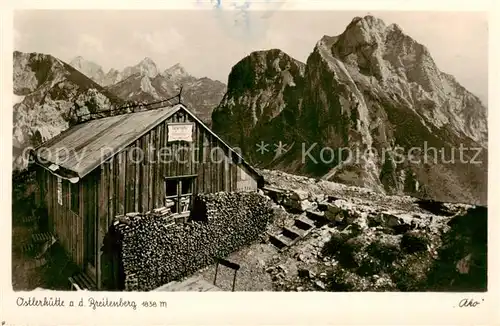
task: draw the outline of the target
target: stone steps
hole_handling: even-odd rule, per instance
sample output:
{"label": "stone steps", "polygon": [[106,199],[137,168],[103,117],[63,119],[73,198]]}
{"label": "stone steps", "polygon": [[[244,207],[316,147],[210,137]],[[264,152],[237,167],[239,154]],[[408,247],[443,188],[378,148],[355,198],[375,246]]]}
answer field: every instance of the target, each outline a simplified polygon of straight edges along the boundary
{"label": "stone steps", "polygon": [[330,221],[325,217],[325,213],[321,211],[317,211],[307,210],[306,213],[306,215],[308,219],[313,221],[315,226],[318,227],[320,227],[328,223]]}
{"label": "stone steps", "polygon": [[311,219],[305,215],[301,215],[301,216],[295,219],[295,221],[294,225],[302,229],[307,230],[308,230],[315,227],[315,221]]}
{"label": "stone steps", "polygon": [[288,227],[283,227],[281,231],[277,234],[269,234],[269,242],[273,245],[280,251],[284,250],[291,246],[296,242],[304,238],[305,237],[316,228],[325,224],[328,222],[322,213],[323,212],[307,211],[306,210],[306,214],[303,214],[295,219],[293,225]]}
{"label": "stone steps", "polygon": [[281,233],[280,234],[274,235],[270,235],[270,240],[269,238],[270,243],[274,245],[279,251],[283,250],[292,245],[294,241]]}
{"label": "stone steps", "polygon": [[301,237],[302,233],[301,231],[297,229],[297,230],[293,227],[284,227],[282,230],[282,234],[287,238],[292,239],[290,240],[294,241],[298,238]]}

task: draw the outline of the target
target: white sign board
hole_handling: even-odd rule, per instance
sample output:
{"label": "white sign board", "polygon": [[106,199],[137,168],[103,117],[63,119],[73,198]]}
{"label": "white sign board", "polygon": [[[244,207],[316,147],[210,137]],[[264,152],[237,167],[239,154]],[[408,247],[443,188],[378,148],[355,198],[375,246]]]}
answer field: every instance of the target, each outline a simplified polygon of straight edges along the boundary
{"label": "white sign board", "polygon": [[192,142],[193,124],[191,123],[177,123],[173,124],[168,124],[168,142],[179,141],[183,141]]}

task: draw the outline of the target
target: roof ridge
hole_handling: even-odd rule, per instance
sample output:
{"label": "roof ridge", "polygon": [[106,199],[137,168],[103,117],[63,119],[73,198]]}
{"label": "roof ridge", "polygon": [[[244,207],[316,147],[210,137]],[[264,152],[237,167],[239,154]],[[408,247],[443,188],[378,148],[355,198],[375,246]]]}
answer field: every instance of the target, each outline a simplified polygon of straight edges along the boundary
{"label": "roof ridge", "polygon": [[[181,103],[170,107],[164,107],[162,112],[152,113],[153,110],[142,111],[133,113],[129,113],[129,117],[120,118],[113,116],[106,118],[118,120],[105,123],[106,127],[99,126],[102,130],[96,130],[92,134],[92,121],[74,126],[65,131],[63,135],[61,134],[50,140],[36,149],[36,154],[35,161],[39,163],[43,160],[52,163],[60,165],[63,168],[73,172],[81,178],[83,178],[104,163],[121,152],[136,141],[178,112],[182,108],[192,120],[207,132],[211,134],[220,144],[228,150],[228,155],[237,157],[238,164],[243,164],[252,173],[262,178],[260,173],[247,162],[241,154],[223,140],[209,128],[184,105]],[[64,145],[72,147],[75,153],[70,156],[69,162],[62,163],[58,161],[60,157],[57,145],[64,147]],[[134,119],[133,116],[141,113],[145,115],[144,119],[140,118]],[[86,127],[73,137],[72,133]],[[103,152],[106,146],[111,150]],[[44,146],[48,150],[40,151]],[[113,126],[120,126],[120,128],[113,128]],[[115,130],[124,128],[128,130]],[[55,153],[50,152],[55,149]],[[89,149],[87,154],[84,152]],[[149,112],[151,116],[146,115]],[[78,141],[82,142],[78,145]]]}

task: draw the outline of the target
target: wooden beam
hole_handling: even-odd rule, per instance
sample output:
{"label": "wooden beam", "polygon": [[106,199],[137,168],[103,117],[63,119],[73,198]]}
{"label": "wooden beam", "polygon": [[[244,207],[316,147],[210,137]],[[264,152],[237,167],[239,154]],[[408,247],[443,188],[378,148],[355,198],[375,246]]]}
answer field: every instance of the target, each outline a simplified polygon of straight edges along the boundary
{"label": "wooden beam", "polygon": [[166,180],[176,179],[189,178],[195,178],[199,175],[195,174],[192,174],[188,175],[172,176],[167,176],[163,178]]}

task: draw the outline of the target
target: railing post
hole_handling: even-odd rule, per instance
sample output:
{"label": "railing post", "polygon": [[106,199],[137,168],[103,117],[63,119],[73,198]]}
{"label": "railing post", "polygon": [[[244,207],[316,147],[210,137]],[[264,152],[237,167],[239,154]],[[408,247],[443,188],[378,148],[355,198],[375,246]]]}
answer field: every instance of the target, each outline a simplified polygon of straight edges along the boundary
{"label": "railing post", "polygon": [[217,259],[215,274],[214,281],[214,285],[216,285],[217,274],[218,272],[218,267],[219,263]]}
{"label": "railing post", "polygon": [[235,270],[234,275],[233,282],[232,291],[233,293],[235,289],[235,285],[237,273],[238,270]]}
{"label": "railing post", "polygon": [[178,96],[178,104],[181,104],[181,96],[183,88],[183,84],[180,88],[180,90]]}

